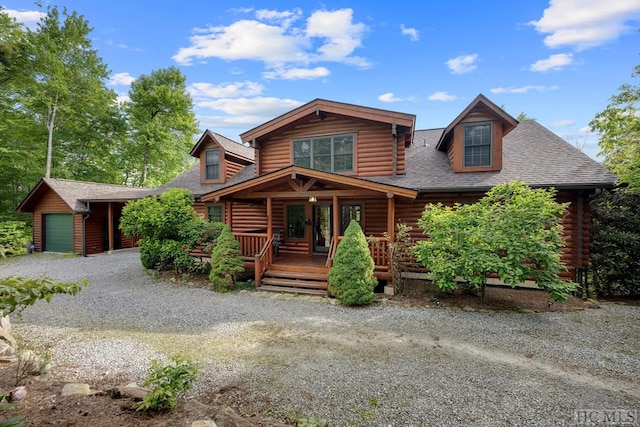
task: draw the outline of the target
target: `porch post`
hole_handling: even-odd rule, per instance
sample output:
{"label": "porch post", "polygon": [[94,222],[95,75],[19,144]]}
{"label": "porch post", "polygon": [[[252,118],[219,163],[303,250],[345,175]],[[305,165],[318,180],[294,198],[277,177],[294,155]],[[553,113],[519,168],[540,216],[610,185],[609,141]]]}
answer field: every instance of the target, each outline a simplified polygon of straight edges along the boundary
{"label": "porch post", "polygon": [[112,202],[108,202],[108,245],[109,251],[113,251],[114,249],[114,243],[113,238],[114,232],[113,225],[114,227],[113,220],[113,207]]}
{"label": "porch post", "polygon": [[333,237],[337,239],[337,238],[340,234],[340,212],[339,199],[337,195],[333,195]]}
{"label": "porch post", "polygon": [[233,224],[232,217],[233,219],[232,210],[233,202],[230,200],[225,203],[226,207],[226,221],[222,220],[225,222],[229,225],[232,230],[233,228]]}
{"label": "porch post", "polygon": [[267,228],[267,238],[268,240],[272,238],[273,234],[272,217],[272,199],[269,195],[266,200],[266,206],[267,214],[266,212]]}
{"label": "porch post", "polygon": [[393,194],[389,193],[387,195],[388,199],[387,222],[387,232],[390,244],[395,240],[395,199]]}

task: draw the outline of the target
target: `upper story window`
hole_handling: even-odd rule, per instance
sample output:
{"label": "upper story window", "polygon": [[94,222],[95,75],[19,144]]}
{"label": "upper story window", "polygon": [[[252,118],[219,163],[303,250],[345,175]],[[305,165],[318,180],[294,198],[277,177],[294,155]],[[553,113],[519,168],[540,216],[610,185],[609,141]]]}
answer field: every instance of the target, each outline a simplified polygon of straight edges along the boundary
{"label": "upper story window", "polygon": [[491,135],[492,133],[491,124],[481,124],[479,125],[468,125],[464,127],[464,167],[485,166],[491,166],[491,162],[492,140]]}
{"label": "upper story window", "polygon": [[332,172],[350,172],[354,170],[354,139],[353,135],[336,135],[297,140],[293,142],[293,164],[296,165],[318,170]]}
{"label": "upper story window", "polygon": [[205,151],[205,180],[218,180],[220,177],[220,160],[219,149],[209,149]]}

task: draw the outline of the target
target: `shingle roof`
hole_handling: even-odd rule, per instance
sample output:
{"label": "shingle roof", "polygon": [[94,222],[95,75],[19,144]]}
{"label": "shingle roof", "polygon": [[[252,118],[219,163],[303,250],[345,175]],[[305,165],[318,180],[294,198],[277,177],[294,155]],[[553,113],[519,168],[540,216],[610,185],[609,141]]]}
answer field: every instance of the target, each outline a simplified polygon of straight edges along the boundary
{"label": "shingle roof", "polygon": [[239,172],[230,180],[225,183],[205,184],[201,184],[200,179],[200,171],[199,162],[195,165],[169,182],[159,187],[152,194],[160,194],[170,188],[183,188],[189,190],[196,199],[204,194],[247,180],[254,177],[253,174],[254,169],[253,165],[247,166]]}
{"label": "shingle roof", "polygon": [[109,201],[125,201],[140,198],[149,194],[150,190],[145,188],[134,188],[126,186],[91,182],[75,181],[71,180],[48,178],[43,178],[32,190],[16,209],[19,211],[29,211],[33,195],[41,191],[45,185],[51,189],[75,212],[80,213],[89,211],[86,201],[108,200]]}
{"label": "shingle roof", "polygon": [[210,139],[212,139],[223,148],[226,152],[248,160],[253,161],[255,156],[253,148],[246,146],[241,143],[232,140],[215,132],[211,132],[208,128],[199,139],[190,152],[191,155],[197,157],[202,146]]}
{"label": "shingle roof", "polygon": [[390,177],[368,178],[375,182],[392,183],[426,192],[462,190],[472,190],[485,191],[496,185],[513,180],[521,180],[534,187],[579,188],[611,187],[616,181],[616,176],[607,171],[603,166],[561,138],[533,120],[527,120],[520,123],[503,139],[503,155],[502,170],[497,172],[478,172],[456,173],[452,170],[447,154],[434,149],[445,128],[415,131],[414,142],[407,150],[405,156],[406,175],[394,179]]}

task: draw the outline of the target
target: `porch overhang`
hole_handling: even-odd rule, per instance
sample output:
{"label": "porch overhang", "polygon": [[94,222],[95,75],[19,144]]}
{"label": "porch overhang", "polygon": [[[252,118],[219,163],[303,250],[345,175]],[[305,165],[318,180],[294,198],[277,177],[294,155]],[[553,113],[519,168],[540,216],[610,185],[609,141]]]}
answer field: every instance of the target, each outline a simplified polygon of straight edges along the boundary
{"label": "porch overhang", "polygon": [[[233,199],[239,197],[247,199],[285,198],[334,197],[354,197],[379,196],[383,195],[388,198],[400,197],[413,200],[417,197],[418,191],[388,184],[377,183],[360,178],[353,177],[296,166],[292,165],[272,172],[201,196],[201,202],[218,202],[225,199]],[[330,183],[334,188],[318,188]]]}

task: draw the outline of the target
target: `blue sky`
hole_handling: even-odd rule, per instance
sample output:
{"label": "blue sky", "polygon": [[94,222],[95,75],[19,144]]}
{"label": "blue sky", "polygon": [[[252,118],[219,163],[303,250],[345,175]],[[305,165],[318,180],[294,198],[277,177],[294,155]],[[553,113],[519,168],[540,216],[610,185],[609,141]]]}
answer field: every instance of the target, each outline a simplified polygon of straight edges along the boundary
{"label": "blue sky", "polygon": [[[500,0],[371,2],[363,0],[310,2],[172,1],[122,0],[99,1],[65,0],[51,3],[82,14],[92,27],[93,45],[113,73],[109,85],[125,99],[132,79],[156,69],[177,65],[186,76],[202,130],[207,128],[239,141],[239,134],[312,99],[320,98],[415,114],[417,130],[447,126],[480,92],[515,116],[523,111],[575,145],[584,145],[585,152],[595,158],[597,137],[588,133],[588,122],[604,108],[621,83],[630,82],[633,67],[640,63],[640,0]],[[31,1],[0,0],[0,5],[25,24],[33,26],[40,9]]]}

